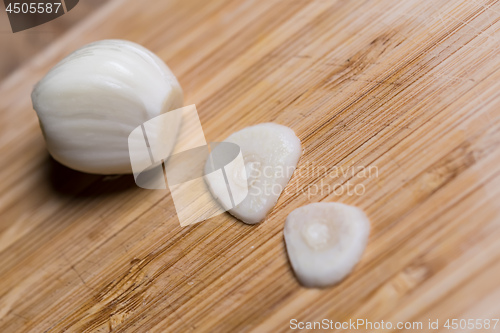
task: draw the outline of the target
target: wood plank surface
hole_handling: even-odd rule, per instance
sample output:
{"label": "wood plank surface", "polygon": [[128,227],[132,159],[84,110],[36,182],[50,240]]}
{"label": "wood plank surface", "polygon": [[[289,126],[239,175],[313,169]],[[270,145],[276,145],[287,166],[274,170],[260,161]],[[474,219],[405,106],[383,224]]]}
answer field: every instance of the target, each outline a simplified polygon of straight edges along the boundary
{"label": "wood plank surface", "polygon": [[21,31],[14,34],[11,28],[7,14],[4,10],[0,11],[0,60],[0,80],[2,80],[35,55],[66,32],[70,28],[95,11],[109,0],[85,0],[79,2],[78,6],[57,19],[27,30]]}
{"label": "wood plank surface", "polygon": [[[303,0],[206,1],[196,0],[140,1],[111,0],[2,82],[0,91],[0,332],[288,332],[291,318],[300,321],[366,319],[371,321],[422,322],[426,331],[428,320],[439,319],[442,332],[445,319],[500,319],[500,144],[500,2],[484,0],[381,1]],[[85,43],[106,38],[123,38],[142,44],[164,59],[179,79],[185,93],[185,105],[196,104],[208,141],[217,141],[246,126],[271,121],[290,126],[302,141],[304,152],[292,180],[269,217],[262,224],[247,226],[227,214],[181,229],[168,191],[143,190],[135,186],[132,176],[110,177],[80,174],[50,160],[29,98],[33,85],[64,56]],[[319,290],[302,288],[294,277],[286,257],[282,231],[287,214],[303,204],[322,201],[337,201],[361,207],[373,221],[369,244],[360,264],[347,279],[335,287]],[[347,187],[357,185],[358,193],[349,193]],[[363,169],[377,170],[367,175]]]}

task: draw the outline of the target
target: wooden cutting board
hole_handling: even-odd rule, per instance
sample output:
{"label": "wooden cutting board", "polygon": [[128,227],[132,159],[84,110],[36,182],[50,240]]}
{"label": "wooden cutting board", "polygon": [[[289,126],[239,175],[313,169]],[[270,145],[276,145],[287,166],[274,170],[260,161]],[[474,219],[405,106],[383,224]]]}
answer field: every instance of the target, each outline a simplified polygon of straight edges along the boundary
{"label": "wooden cutting board", "polygon": [[[429,321],[439,320],[440,332],[447,319],[500,319],[500,202],[500,5],[499,1],[395,0],[367,1],[317,0],[213,1],[191,0],[148,1],[112,0],[10,76],[0,85],[0,332],[123,332],[285,332],[291,330],[290,321],[305,322],[326,319],[336,322],[361,319],[377,322],[422,322],[425,332]],[[142,44],[166,61],[178,78],[185,92],[185,105],[196,104],[208,141],[217,141],[246,126],[270,121],[290,126],[301,139],[304,152],[291,183],[268,218],[260,225],[245,225],[227,214],[181,229],[168,191],[140,190],[131,176],[109,177],[82,174],[63,167],[49,159],[29,96],[33,86],[49,69],[70,52],[89,42],[107,38],[123,38]],[[335,287],[319,290],[302,288],[295,279],[287,261],[282,232],[286,215],[301,204],[337,201],[361,207],[372,220],[371,239],[361,262],[347,279]]]}

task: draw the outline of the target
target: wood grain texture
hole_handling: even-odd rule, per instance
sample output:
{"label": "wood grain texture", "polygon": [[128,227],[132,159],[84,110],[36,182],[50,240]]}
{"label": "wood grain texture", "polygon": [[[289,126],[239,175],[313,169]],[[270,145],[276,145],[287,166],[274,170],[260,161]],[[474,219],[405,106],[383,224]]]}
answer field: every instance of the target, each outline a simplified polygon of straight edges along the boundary
{"label": "wood grain texture", "polygon": [[[192,0],[150,1],[112,0],[0,84],[0,332],[190,332],[287,332],[291,318],[303,321],[363,318],[373,321],[423,321],[453,318],[499,318],[500,230],[500,53],[500,2],[484,0],[383,1],[267,1]],[[301,140],[305,150],[295,174],[274,210],[263,223],[250,227],[225,214],[196,225],[180,228],[169,192],[137,189],[130,175],[116,178],[81,174],[58,165],[48,157],[30,100],[31,87],[62,57],[88,42],[106,38],[126,38],[148,47],[168,63],[184,88],[186,105],[196,104],[208,141],[217,141],[248,125],[271,121],[292,127]],[[353,273],[338,286],[324,290],[304,289],[297,283],[287,261],[282,232],[285,216],[296,207],[317,201],[339,201],[363,208],[373,223],[367,252]],[[348,184],[365,186],[362,196],[332,191]],[[360,175],[361,167],[376,167],[378,174]],[[353,172],[331,176],[332,169]]]}
{"label": "wood grain texture", "polygon": [[0,15],[0,60],[0,80],[5,78],[19,67],[62,35],[74,25],[95,11],[109,0],[83,0],[72,10],[66,14],[54,20],[33,28],[13,34],[11,28],[6,12],[4,11],[5,7],[1,6]]}

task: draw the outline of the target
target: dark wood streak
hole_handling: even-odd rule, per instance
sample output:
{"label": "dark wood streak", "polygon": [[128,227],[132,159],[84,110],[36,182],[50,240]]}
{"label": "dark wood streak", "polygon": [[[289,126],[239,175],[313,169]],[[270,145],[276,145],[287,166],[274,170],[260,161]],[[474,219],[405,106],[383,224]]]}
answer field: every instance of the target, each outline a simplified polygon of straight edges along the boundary
{"label": "dark wood streak", "polygon": [[[289,332],[289,319],[303,320],[366,318],[372,320],[423,320],[476,313],[487,304],[493,312],[500,308],[487,297],[498,290],[499,265],[494,264],[500,255],[497,198],[500,186],[500,110],[500,59],[491,38],[499,38],[500,4],[496,1],[435,1],[425,4],[415,1],[265,1],[243,2],[156,1],[152,7],[142,8],[141,2],[127,1],[81,28],[77,38],[73,32],[22,70],[15,86],[3,88],[0,103],[0,123],[21,122],[16,132],[7,125],[0,138],[5,160],[1,162],[2,195],[0,229],[0,241],[8,242],[0,253],[0,332],[110,332],[150,331],[171,332]],[[178,75],[190,103],[196,102],[208,140],[222,139],[232,131],[258,122],[273,121],[292,127],[301,140],[305,151],[298,168],[310,165],[323,168],[377,165],[380,176],[361,180],[356,173],[335,179],[319,174],[295,174],[289,186],[294,190],[283,194],[266,221],[256,226],[243,225],[227,213],[184,229],[179,226],[170,194],[137,189],[127,178],[108,181],[61,173],[57,184],[49,180],[41,136],[32,120],[33,114],[27,97],[37,77],[80,43],[112,36],[137,41],[161,55]],[[338,286],[319,291],[300,288],[288,264],[281,231],[287,212],[311,201],[338,201],[358,206],[367,212],[372,222],[372,232],[366,253],[354,272]],[[361,196],[318,194],[308,199],[303,189],[324,179],[329,185],[364,184],[367,193]]]}

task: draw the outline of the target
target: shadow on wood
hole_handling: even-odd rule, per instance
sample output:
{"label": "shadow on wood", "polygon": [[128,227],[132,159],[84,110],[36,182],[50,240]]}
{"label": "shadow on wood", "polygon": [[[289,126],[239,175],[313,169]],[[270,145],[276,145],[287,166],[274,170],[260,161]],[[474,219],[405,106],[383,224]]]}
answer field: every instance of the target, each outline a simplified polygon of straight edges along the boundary
{"label": "shadow on wood", "polygon": [[58,162],[49,155],[47,158],[48,170],[48,179],[50,186],[57,194],[62,196],[83,197],[108,196],[137,188],[133,176],[129,174],[123,175],[99,175],[80,172],[69,168]]}

